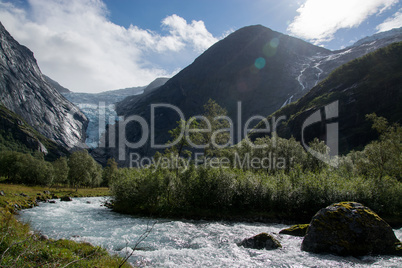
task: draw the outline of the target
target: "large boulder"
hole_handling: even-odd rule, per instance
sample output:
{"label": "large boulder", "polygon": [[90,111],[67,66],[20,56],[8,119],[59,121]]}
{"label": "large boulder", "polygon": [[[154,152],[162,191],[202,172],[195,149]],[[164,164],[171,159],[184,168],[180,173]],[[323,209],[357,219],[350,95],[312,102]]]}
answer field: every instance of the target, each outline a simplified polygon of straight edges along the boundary
{"label": "large boulder", "polygon": [[401,243],[396,237],[390,225],[378,216],[375,212],[359,203],[353,202],[341,202],[329,206],[320,210],[312,219],[301,246],[301,250],[317,253],[331,253],[339,255],[348,255],[357,256],[373,254],[380,254],[401,255]]}
{"label": "large boulder", "polygon": [[302,237],[306,235],[309,224],[296,224],[298,225],[294,225],[288,228],[284,229],[279,232],[279,234],[284,234],[293,236],[297,236]]}
{"label": "large boulder", "polygon": [[280,248],[282,247],[279,241],[275,239],[272,235],[266,233],[262,233],[255,236],[248,238],[245,239],[240,243],[237,245],[242,246],[245,248],[261,249],[265,249],[270,250]]}

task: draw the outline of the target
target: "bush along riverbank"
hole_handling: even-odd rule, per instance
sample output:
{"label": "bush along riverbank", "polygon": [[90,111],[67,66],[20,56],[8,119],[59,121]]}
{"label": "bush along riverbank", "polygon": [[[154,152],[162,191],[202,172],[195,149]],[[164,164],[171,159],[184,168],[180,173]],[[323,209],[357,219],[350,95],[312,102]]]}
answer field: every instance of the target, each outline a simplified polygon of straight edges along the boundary
{"label": "bush along riverbank", "polygon": [[39,200],[43,201],[51,198],[71,195],[79,197],[84,196],[103,196],[108,194],[107,188],[96,189],[80,189],[76,192],[71,189],[62,189],[56,190],[43,187],[30,187],[19,185],[0,184],[0,266],[3,267],[116,267],[123,265],[122,267],[130,267],[122,258],[115,256],[111,256],[105,249],[93,246],[88,243],[79,243],[67,240],[53,240],[37,232],[30,230],[29,224],[21,223],[15,218],[15,214],[19,209],[30,208],[36,205]]}
{"label": "bush along riverbank", "polygon": [[[114,210],[123,213],[170,217],[181,217],[197,219],[218,219],[264,221],[289,221],[307,223],[318,210],[333,203],[344,201],[353,201],[361,203],[371,208],[393,226],[402,226],[402,128],[398,125],[389,125],[385,119],[371,114],[368,118],[373,121],[373,127],[379,131],[379,139],[367,145],[362,151],[352,152],[347,155],[338,157],[336,166],[323,162],[305,151],[300,143],[293,139],[283,139],[279,137],[267,137],[258,139],[252,143],[244,141],[230,148],[204,151],[209,158],[188,161],[182,155],[183,149],[187,144],[183,141],[172,147],[163,154],[157,153],[153,159],[154,163],[146,168],[115,170],[110,179],[111,191],[114,201]],[[310,148],[326,156],[329,151],[323,142],[315,140],[310,143]],[[254,159],[265,159],[271,166],[263,165],[259,162],[250,162]],[[273,156],[283,164],[272,169]]]}

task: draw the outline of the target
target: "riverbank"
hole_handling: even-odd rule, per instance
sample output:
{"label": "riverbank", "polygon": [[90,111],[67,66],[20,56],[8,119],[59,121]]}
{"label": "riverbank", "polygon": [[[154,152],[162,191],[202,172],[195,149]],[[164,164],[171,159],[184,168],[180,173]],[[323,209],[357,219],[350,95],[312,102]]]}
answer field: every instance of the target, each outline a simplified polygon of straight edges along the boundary
{"label": "riverbank", "polygon": [[[32,231],[29,225],[19,222],[14,215],[21,209],[30,208],[36,206],[38,202],[53,198],[59,198],[63,196],[81,197],[110,195],[107,188],[79,189],[78,190],[66,188],[32,187],[22,185],[8,184],[0,184],[0,253],[0,266],[9,267],[37,267],[41,266],[52,267],[118,267],[122,263],[123,259],[117,256],[112,256],[103,248],[94,246],[88,243],[79,243],[68,240],[55,240],[47,238],[46,236]],[[130,267],[127,263],[124,267]]]}

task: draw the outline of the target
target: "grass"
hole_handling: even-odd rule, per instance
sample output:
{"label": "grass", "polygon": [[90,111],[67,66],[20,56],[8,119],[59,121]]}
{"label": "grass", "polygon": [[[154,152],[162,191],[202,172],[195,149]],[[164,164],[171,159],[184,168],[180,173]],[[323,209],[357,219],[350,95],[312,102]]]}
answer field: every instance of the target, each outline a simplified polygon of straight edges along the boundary
{"label": "grass", "polygon": [[[108,188],[80,189],[76,192],[75,189],[66,188],[30,187],[22,185],[8,184],[0,183],[0,190],[4,192],[5,196],[0,196],[0,267],[119,267],[123,260],[121,257],[111,255],[104,249],[100,247],[96,247],[88,243],[79,243],[68,240],[59,240],[47,239],[39,233],[31,231],[29,225],[18,221],[14,215],[19,209],[31,207],[35,205],[37,199],[44,199],[51,198],[56,196],[60,197],[66,195],[74,197],[102,196],[109,195]],[[131,267],[126,262],[122,267]]]}
{"label": "grass", "polygon": [[77,190],[77,192],[75,188],[57,188],[53,187],[33,186],[29,186],[14,184],[10,184],[0,183],[0,188],[5,194],[5,196],[0,196],[0,208],[6,209],[11,212],[17,209],[31,208],[36,205],[36,200],[43,201],[47,199],[58,198],[63,196],[80,197],[89,197],[106,196],[110,195],[109,189],[105,187],[99,188],[82,188]]}

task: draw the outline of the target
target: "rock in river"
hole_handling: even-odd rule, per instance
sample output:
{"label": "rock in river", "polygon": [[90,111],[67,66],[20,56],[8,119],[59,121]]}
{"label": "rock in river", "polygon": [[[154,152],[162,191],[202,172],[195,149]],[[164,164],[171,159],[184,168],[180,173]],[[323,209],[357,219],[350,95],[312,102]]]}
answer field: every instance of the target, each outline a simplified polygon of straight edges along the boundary
{"label": "rock in river", "polygon": [[284,234],[293,236],[297,236],[302,237],[306,235],[307,230],[309,226],[309,224],[296,224],[298,225],[294,225],[288,228],[284,229],[279,232],[280,234]]}
{"label": "rock in river", "polygon": [[346,255],[359,256],[373,254],[401,255],[401,243],[396,237],[390,225],[369,208],[355,202],[341,202],[329,206],[320,210],[312,219],[306,235],[303,240],[301,250],[317,253],[330,253],[340,255]]}
{"label": "rock in river", "polygon": [[62,197],[61,197],[60,201],[64,201],[69,202],[67,201],[72,201],[72,198],[68,196],[64,196]]}
{"label": "rock in river", "polygon": [[266,233],[262,233],[255,236],[245,239],[239,244],[237,245],[245,247],[246,248],[261,249],[265,249],[270,250],[282,247],[278,240],[277,240],[271,235]]}

